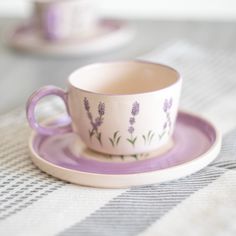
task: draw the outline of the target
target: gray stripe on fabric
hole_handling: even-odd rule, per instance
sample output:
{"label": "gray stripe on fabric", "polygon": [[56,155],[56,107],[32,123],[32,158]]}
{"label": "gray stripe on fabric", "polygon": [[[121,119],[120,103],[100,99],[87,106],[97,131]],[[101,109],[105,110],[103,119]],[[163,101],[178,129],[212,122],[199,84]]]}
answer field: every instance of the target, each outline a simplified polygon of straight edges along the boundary
{"label": "gray stripe on fabric", "polygon": [[[50,176],[44,173],[35,166],[32,163],[29,157],[29,153],[27,143],[29,131],[24,125],[25,119],[18,124],[14,123],[14,129],[9,129],[9,125],[1,129],[0,138],[0,220],[3,220],[23,210],[34,203],[65,185],[66,183]],[[17,116],[18,117],[22,115],[19,112]]]}
{"label": "gray stripe on fabric", "polygon": [[136,235],[144,230],[153,223],[160,218],[178,204],[195,192],[211,183],[225,172],[225,170],[220,168],[209,167],[204,170],[189,177],[181,179],[180,180],[156,185],[132,188],[114,199],[81,222],[76,224],[58,235],[63,236],[72,236],[76,235],[97,236],[111,236],[109,235],[118,236],[131,236]]}
{"label": "gray stripe on fabric", "polygon": [[236,129],[224,137],[221,152],[215,162],[210,165],[201,171],[194,174],[188,177],[178,180],[161,184],[133,188],[118,196],[85,219],[59,234],[59,236],[72,236],[76,235],[97,236],[112,236],[132,236],[142,232],[153,223],[164,215],[174,207],[183,201],[197,191],[207,186],[228,170],[236,168],[236,162],[235,158],[236,154]]}

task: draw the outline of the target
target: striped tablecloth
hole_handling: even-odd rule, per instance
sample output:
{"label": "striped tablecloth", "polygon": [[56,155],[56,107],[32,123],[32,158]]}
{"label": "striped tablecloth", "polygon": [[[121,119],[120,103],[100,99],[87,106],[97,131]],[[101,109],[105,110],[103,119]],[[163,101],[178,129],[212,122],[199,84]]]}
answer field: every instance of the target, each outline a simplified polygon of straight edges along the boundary
{"label": "striped tablecloth", "polygon": [[[25,118],[24,109],[20,108],[0,117],[0,235],[6,236],[12,235],[31,236],[49,236],[54,235],[69,236],[73,235],[100,236],[129,236],[138,235],[147,236],[151,235],[166,236],[232,235],[236,235],[236,143],[236,52],[208,49],[196,44],[185,41],[170,41],[143,58],[147,60],[165,63],[173,66],[182,73],[184,80],[181,108],[198,113],[212,120],[221,130],[223,134],[223,146],[220,154],[214,162],[201,171],[190,176],[179,180],[148,186],[114,190],[83,187],[63,182],[47,175],[35,167],[30,161],[27,144],[30,131]],[[42,118],[62,110],[61,104],[55,100],[51,100],[41,105],[39,114]]]}

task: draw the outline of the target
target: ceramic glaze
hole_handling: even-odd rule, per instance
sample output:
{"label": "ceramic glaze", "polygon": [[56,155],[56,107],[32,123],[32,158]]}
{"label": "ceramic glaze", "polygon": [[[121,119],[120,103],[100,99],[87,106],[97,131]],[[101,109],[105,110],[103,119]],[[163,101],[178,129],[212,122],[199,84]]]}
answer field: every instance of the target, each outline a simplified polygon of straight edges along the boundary
{"label": "ceramic glaze", "polygon": [[170,141],[174,126],[177,112],[182,81],[178,73],[173,69],[167,66],[139,61],[128,61],[124,62],[102,63],[87,66],[76,71],[70,75],[68,82],[68,91],[64,92],[60,89],[50,86],[42,88],[34,93],[29,100],[27,108],[27,115],[30,125],[40,133],[45,135],[49,135],[66,132],[70,126],[55,128],[46,128],[42,127],[35,121],[34,114],[34,110],[37,103],[41,98],[49,94],[60,96],[66,104],[69,115],[72,121],[71,125],[73,129],[88,147],[99,152],[117,155],[123,155],[134,154],[152,151],[160,148]]}
{"label": "ceramic glaze", "polygon": [[[153,152],[127,156],[114,156],[102,154],[89,150],[80,139],[76,155],[72,149],[74,141],[78,137],[71,131],[64,134],[59,134],[51,136],[46,136],[33,132],[29,144],[33,162],[41,169],[54,176],[73,183],[97,187],[104,187],[115,188],[128,187],[136,185],[151,184],[176,179],[193,173],[203,168],[216,158],[220,150],[221,144],[221,135],[213,125],[206,120],[192,114],[180,112],[178,115],[176,124],[173,135],[173,146],[163,153]],[[66,117],[60,117],[51,122],[51,125],[59,124],[63,122]]]}

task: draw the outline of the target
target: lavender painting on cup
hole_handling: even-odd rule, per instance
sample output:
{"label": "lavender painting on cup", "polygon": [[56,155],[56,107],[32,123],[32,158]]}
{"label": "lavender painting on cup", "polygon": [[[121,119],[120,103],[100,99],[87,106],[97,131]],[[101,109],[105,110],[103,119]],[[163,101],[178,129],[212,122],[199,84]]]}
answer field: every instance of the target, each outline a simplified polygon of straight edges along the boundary
{"label": "lavender painting on cup", "polygon": [[131,115],[132,115],[129,120],[129,126],[128,131],[130,135],[127,139],[128,142],[134,147],[136,142],[138,138],[139,137],[134,134],[135,132],[135,117],[139,114],[140,104],[136,101],[135,101],[132,106]]}
{"label": "lavender painting on cup", "polygon": [[[169,66],[142,61],[121,61],[119,62],[111,62],[92,64],[78,69],[69,76],[68,83],[68,88],[66,92],[54,86],[47,86],[42,88],[37,91],[29,98],[27,106],[27,117],[32,128],[44,135],[52,135],[56,133],[63,133],[72,129],[77,136],[77,141],[74,146],[78,145],[80,139],[87,147],[95,151],[112,155],[136,155],[164,148],[164,146],[172,142],[172,136],[174,129],[182,83],[182,79],[178,72]],[[36,105],[39,100],[48,95],[53,95],[60,96],[65,103],[68,113],[68,120],[70,124],[67,123],[58,127],[44,127],[37,123],[34,113]]]}
{"label": "lavender painting on cup", "polygon": [[84,99],[84,107],[87,113],[88,119],[90,120],[91,128],[88,132],[89,132],[89,136],[91,140],[91,142],[94,135],[102,147],[102,132],[100,132],[99,127],[103,124],[105,112],[105,103],[99,102],[98,107],[98,116],[94,119],[92,114],[90,110],[89,100],[86,96]]}

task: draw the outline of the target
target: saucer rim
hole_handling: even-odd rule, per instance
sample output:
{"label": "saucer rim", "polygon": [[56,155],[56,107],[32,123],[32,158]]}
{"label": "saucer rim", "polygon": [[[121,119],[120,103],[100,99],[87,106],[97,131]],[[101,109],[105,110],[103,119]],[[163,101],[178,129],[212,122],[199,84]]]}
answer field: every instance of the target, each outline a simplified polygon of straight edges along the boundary
{"label": "saucer rim", "polygon": [[[87,55],[92,55],[101,53],[116,49],[129,42],[134,38],[135,31],[126,20],[122,20],[106,18],[102,18],[100,22],[107,21],[114,22],[120,24],[120,28],[107,34],[104,34],[99,37],[95,37],[91,42],[83,42],[80,44],[76,43],[77,39],[76,38],[73,44],[61,44],[56,47],[50,47],[50,42],[44,41],[38,45],[34,44],[29,45],[24,43],[24,44],[20,43],[17,39],[18,35],[15,36],[17,29],[27,24],[26,23],[30,23],[30,21],[23,22],[9,30],[5,37],[7,42],[8,46],[18,51],[33,54],[48,56],[60,56],[75,57]],[[92,50],[87,48],[91,48],[91,43],[99,43],[99,46],[96,45],[94,50],[94,45]],[[113,43],[108,46],[103,46],[109,41],[113,41]],[[26,33],[31,35],[35,34],[36,28],[32,31],[34,32]],[[100,26],[98,24],[97,28],[102,28],[105,26]],[[119,40],[114,40],[113,38],[119,38]],[[101,42],[102,40],[103,47],[100,46]],[[110,40],[110,37],[112,37],[113,40]],[[115,44],[114,41],[117,41]],[[79,43],[79,37],[78,40]]]}
{"label": "saucer rim", "polygon": [[[221,133],[213,122],[206,118],[202,116],[192,112],[186,111],[181,109],[177,112],[189,116],[194,117],[211,126],[213,131],[215,132],[215,140],[207,151],[194,159],[175,166],[163,169],[149,171],[145,172],[124,174],[102,174],[90,172],[86,172],[67,168],[59,166],[42,158],[36,151],[33,146],[33,141],[37,134],[37,131],[32,131],[29,139],[28,143],[31,159],[36,166],[43,171],[50,175],[60,179],[66,181],[84,186],[96,187],[103,188],[125,188],[133,186],[137,186],[146,185],[165,182],[170,181],[184,177],[194,173],[202,169],[212,162],[216,158],[220,151],[222,142],[222,137]],[[54,118],[47,119],[43,122],[44,124],[48,123],[53,120],[54,120],[59,116],[52,117]]]}

